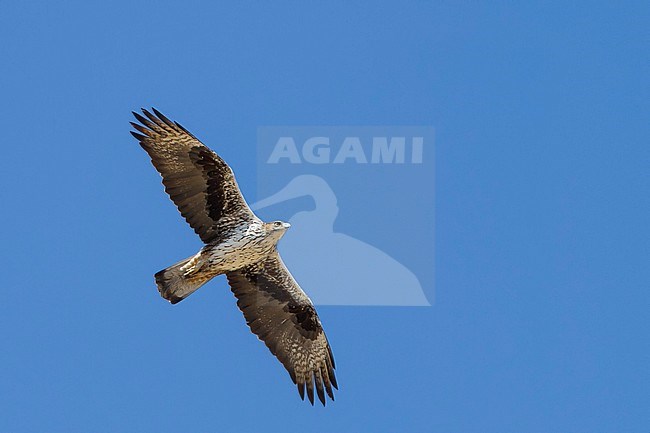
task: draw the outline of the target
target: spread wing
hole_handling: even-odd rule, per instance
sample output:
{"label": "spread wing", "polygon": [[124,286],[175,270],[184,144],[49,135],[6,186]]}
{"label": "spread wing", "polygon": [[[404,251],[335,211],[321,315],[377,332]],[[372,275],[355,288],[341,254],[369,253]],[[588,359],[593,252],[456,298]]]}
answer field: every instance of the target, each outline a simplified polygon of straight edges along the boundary
{"label": "spread wing", "polygon": [[238,222],[252,220],[254,216],[242,196],[231,169],[219,156],[204,145],[188,131],[176,122],[171,121],[155,109],[153,114],[142,108],[144,116],[134,112],[134,116],[142,124],[130,123],[139,133],[131,132],[151,158],[153,164],[162,177],[166,192],[189,224],[206,244],[218,239],[220,233]]}
{"label": "spread wing", "polygon": [[264,261],[226,274],[232,291],[238,299],[237,303],[253,333],[260,338],[287,369],[303,400],[306,385],[308,398],[313,405],[314,399],[314,384],[321,403],[325,405],[324,390],[333,401],[332,386],[338,389],[334,372],[335,365],[332,353],[318,316],[312,303],[293,278],[276,251]]}

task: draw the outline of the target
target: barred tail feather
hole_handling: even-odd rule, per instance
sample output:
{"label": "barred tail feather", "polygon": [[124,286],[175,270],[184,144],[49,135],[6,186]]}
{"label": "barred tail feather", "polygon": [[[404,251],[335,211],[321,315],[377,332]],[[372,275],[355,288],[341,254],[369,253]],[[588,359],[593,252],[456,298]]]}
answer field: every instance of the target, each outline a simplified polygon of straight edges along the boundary
{"label": "barred tail feather", "polygon": [[213,277],[213,275],[208,276],[202,275],[198,275],[186,277],[181,269],[185,265],[192,259],[191,257],[158,272],[154,275],[157,286],[160,293],[163,298],[175,304],[186,298],[198,289]]}

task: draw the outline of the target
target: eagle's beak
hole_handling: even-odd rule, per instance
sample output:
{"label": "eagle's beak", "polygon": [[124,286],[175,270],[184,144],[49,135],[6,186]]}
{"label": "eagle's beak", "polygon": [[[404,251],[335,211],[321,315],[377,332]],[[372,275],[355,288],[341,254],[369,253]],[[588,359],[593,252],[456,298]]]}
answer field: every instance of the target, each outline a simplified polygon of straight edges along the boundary
{"label": "eagle's beak", "polygon": [[289,229],[291,226],[291,224],[286,222],[283,222],[283,226],[285,229]]}

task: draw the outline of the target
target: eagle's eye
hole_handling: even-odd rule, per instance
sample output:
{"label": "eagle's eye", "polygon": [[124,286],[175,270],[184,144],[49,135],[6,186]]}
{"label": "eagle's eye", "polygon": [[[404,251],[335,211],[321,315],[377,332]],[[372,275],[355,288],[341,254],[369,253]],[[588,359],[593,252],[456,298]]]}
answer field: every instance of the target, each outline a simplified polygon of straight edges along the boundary
{"label": "eagle's eye", "polygon": [[278,221],[276,221],[275,223],[274,221],[274,226],[276,227],[280,227],[282,226],[282,222]]}

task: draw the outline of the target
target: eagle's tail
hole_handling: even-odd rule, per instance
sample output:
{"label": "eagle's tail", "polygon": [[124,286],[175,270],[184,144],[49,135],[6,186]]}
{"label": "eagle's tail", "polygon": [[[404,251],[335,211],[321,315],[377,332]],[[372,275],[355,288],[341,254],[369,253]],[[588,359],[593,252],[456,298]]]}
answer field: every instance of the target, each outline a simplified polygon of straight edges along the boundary
{"label": "eagle's tail", "polygon": [[215,276],[200,273],[189,276],[181,268],[194,258],[190,257],[156,273],[154,276],[159,291],[162,297],[168,300],[174,305],[190,295]]}

